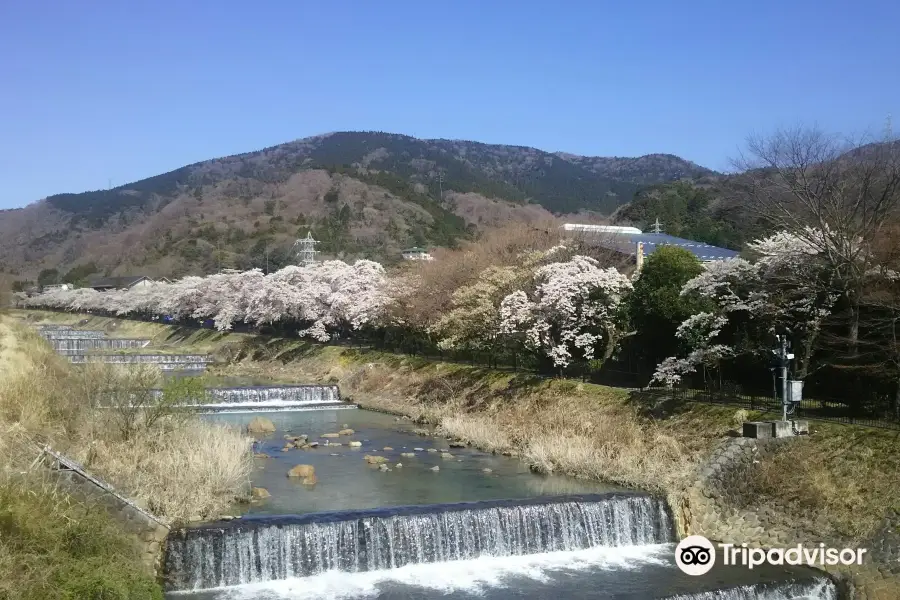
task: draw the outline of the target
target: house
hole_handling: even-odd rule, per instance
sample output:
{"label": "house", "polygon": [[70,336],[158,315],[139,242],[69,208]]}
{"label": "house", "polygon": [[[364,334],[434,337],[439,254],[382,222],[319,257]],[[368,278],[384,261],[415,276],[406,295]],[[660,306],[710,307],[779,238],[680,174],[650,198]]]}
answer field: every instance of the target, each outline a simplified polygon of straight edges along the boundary
{"label": "house", "polygon": [[740,254],[736,251],[662,233],[644,233],[634,228],[620,228],[624,231],[615,231],[606,226],[582,226],[590,229],[567,229],[563,226],[560,233],[565,237],[577,239],[585,243],[612,250],[620,254],[633,257],[638,269],[642,266],[644,259],[660,247],[667,246],[681,247],[695,255],[703,263],[732,259]]}
{"label": "house", "polygon": [[413,247],[402,251],[402,255],[405,260],[433,260],[433,257],[428,253],[426,249],[419,247]]}
{"label": "house", "polygon": [[74,289],[74,284],[66,283],[60,284],[51,284],[43,286],[42,289],[43,292],[48,292],[60,290],[65,291]]}
{"label": "house", "polygon": [[132,289],[138,287],[143,287],[151,285],[156,282],[148,277],[144,276],[120,276],[118,277],[110,277],[97,279],[90,282],[88,286],[97,291],[106,291],[120,289]]}

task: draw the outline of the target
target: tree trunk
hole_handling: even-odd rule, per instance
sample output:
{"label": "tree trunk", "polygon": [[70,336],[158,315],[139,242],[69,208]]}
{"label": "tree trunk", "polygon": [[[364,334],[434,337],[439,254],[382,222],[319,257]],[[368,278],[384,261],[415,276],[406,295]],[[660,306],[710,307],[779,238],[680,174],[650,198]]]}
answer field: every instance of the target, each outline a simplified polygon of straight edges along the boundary
{"label": "tree trunk", "polygon": [[617,340],[614,328],[606,328],[606,343],[602,357],[603,364],[611,357],[615,350]]}
{"label": "tree trunk", "polygon": [[892,410],[892,416],[894,420],[900,422],[900,374],[898,374],[895,394],[894,396]]}
{"label": "tree trunk", "polygon": [[849,352],[850,356],[855,358],[858,354],[859,324],[860,302],[859,294],[854,291],[849,294],[850,308],[850,321],[848,334],[849,348]]}

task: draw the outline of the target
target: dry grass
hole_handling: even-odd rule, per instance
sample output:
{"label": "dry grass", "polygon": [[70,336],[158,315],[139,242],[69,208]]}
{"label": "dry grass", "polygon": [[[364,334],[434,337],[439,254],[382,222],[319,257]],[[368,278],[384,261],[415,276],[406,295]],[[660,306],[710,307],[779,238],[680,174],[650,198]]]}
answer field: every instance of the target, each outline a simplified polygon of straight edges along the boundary
{"label": "dry grass", "polygon": [[501,452],[509,450],[513,447],[512,441],[505,431],[499,429],[488,419],[481,416],[462,414],[451,414],[440,419],[439,433],[449,437],[466,441],[486,451],[493,452]]}
{"label": "dry grass", "polygon": [[801,519],[814,515],[819,518],[818,525],[830,529],[830,533],[852,540],[862,540],[872,533],[890,509],[900,509],[897,493],[900,488],[900,455],[897,451],[900,433],[883,430],[867,430],[833,424],[815,423],[813,436],[782,446],[743,473],[735,473],[734,487],[741,490],[748,506],[777,505],[787,512],[788,518]]}
{"label": "dry grass", "polygon": [[221,514],[239,497],[244,498],[249,492],[249,479],[253,466],[248,460],[251,440],[233,428],[192,420],[187,423],[166,423],[128,441],[98,439],[81,452],[81,458],[87,468],[107,476],[155,514],[163,515],[172,520],[187,521],[196,518],[212,518]]}
{"label": "dry grass", "polygon": [[[145,386],[151,382],[144,370],[98,365],[77,369],[60,357],[35,333],[5,317],[0,317],[0,427],[7,428],[14,424],[33,439],[44,441],[85,463],[94,474],[104,478],[123,492],[145,502],[158,516],[171,520],[197,516],[214,516],[248,491],[252,462],[249,439],[237,431],[210,424],[191,417],[183,418],[172,415],[149,422],[146,414],[133,414],[127,402],[115,410],[93,408],[99,392],[105,390],[120,394],[131,394],[135,385]],[[123,419],[128,421],[128,433],[123,426]]]}
{"label": "dry grass", "polygon": [[[344,381],[354,383],[353,399],[364,407],[403,414],[417,421],[435,424],[445,436],[462,440],[488,451],[517,454],[536,470],[602,480],[650,490],[670,492],[684,485],[704,447],[686,442],[677,427],[666,428],[641,416],[622,391],[595,385],[533,379],[446,366],[385,368],[376,364],[365,368],[363,377],[358,371]],[[443,394],[449,385],[460,389],[455,395]],[[469,381],[461,389],[459,381]]]}

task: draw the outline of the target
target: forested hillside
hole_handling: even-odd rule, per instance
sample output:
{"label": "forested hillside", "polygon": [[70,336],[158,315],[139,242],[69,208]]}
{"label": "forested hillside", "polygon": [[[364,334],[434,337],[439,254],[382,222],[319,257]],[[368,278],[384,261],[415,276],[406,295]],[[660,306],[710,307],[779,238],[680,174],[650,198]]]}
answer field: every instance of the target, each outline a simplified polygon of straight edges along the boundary
{"label": "forested hillside", "polygon": [[389,262],[399,259],[399,250],[410,245],[451,247],[484,227],[511,221],[535,222],[580,211],[607,215],[632,199],[641,186],[710,175],[712,171],[671,155],[656,154],[637,158],[582,157],[518,146],[493,145],[459,140],[421,140],[407,136],[377,132],[340,132],[304,139],[257,151],[198,163],[109,190],[55,195],[22,209],[0,213],[0,271],[22,280],[33,280],[43,271],[43,282],[53,282],[75,267],[77,275],[134,273],[171,276],[214,271],[220,268],[277,268],[292,260],[291,244],[310,230],[325,254],[345,258],[367,257]]}

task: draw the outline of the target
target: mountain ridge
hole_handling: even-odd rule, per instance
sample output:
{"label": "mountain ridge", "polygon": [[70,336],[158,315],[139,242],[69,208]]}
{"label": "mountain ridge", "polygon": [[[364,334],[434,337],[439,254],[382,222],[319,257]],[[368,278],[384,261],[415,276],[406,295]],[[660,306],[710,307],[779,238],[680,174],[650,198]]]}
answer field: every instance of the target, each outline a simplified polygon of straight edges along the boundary
{"label": "mountain ridge", "polygon": [[587,157],[565,153],[552,153],[530,147],[447,139],[421,139],[391,132],[337,132],[303,138],[247,152],[201,161],[110,189],[52,195],[25,207],[0,214],[0,271],[32,276],[39,270],[62,270],[95,262],[99,273],[112,274],[138,269],[163,276],[206,271],[224,266],[248,267],[259,263],[259,245],[276,249],[283,261],[290,260],[287,249],[292,239],[311,230],[328,254],[395,260],[399,249],[408,245],[451,245],[486,226],[514,220],[534,221],[577,212],[609,214],[630,201],[642,186],[719,175],[713,171],[671,154],[652,154],[639,157]]}

